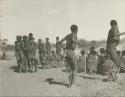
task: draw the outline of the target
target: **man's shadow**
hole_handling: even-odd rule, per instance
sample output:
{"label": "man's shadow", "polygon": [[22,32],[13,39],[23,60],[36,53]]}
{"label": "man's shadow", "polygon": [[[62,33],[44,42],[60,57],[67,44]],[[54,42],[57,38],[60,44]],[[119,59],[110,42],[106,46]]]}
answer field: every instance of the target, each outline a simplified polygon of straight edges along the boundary
{"label": "man's shadow", "polygon": [[58,85],[62,85],[68,87],[68,86],[69,85],[62,82],[53,81],[55,80],[52,78],[48,78],[44,81],[47,82],[51,85],[52,84]]}

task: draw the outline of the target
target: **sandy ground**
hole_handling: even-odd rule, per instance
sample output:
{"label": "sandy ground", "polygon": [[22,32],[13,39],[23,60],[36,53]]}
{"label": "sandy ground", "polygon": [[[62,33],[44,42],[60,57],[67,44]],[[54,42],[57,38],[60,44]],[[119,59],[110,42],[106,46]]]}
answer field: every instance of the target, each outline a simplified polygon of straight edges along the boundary
{"label": "sandy ground", "polygon": [[[16,66],[16,62],[14,58],[13,60],[7,61],[1,61],[0,59],[0,96],[71,96],[90,97],[120,97],[125,95],[125,75],[124,73],[120,74],[120,78],[122,79],[116,82],[103,82],[102,80],[107,77],[105,76],[95,75],[89,76],[91,75],[87,75],[88,77],[86,80],[85,74],[82,73],[78,73],[76,83],[72,88],[67,88],[68,79],[67,74],[64,67],[60,68],[48,69],[44,69],[46,70],[39,69],[38,72],[34,73],[18,73],[13,71],[13,69],[9,69],[13,66]],[[46,79],[54,79],[51,82]]]}

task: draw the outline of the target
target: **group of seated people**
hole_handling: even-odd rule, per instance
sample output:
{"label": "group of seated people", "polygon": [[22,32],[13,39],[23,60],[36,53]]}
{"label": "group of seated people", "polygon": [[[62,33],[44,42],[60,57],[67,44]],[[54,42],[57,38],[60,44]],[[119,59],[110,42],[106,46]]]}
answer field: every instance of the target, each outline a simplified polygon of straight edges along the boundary
{"label": "group of seated people", "polygon": [[39,60],[41,64],[43,69],[54,68],[64,66],[64,52],[62,55],[61,53],[57,54],[56,51],[52,50],[49,54],[46,50],[43,49],[43,50],[39,52]]}
{"label": "group of seated people", "polygon": [[[99,55],[93,46],[92,48],[91,46],[90,51],[91,52],[87,53],[83,50],[82,49],[81,54],[78,59],[78,72],[82,72],[92,74],[96,74],[109,75],[117,72],[117,68],[114,63],[111,59],[109,54],[107,54],[105,49],[104,48],[100,48],[100,52],[98,53],[100,53]],[[119,65],[118,63],[120,71],[120,72],[125,70],[125,50],[121,51],[123,52],[117,51],[117,56],[119,60]]]}

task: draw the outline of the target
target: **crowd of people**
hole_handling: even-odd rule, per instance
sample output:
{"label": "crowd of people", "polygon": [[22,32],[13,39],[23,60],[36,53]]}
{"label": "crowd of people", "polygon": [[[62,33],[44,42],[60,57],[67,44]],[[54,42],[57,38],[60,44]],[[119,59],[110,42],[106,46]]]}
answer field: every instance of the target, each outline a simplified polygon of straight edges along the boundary
{"label": "crowd of people", "polygon": [[[34,72],[34,68],[35,68],[35,72],[37,71],[38,67],[38,60],[41,64],[41,68],[43,69],[48,68],[55,68],[59,63],[63,62],[65,54],[65,49],[62,51],[64,51],[62,55],[61,51],[63,47],[63,45],[58,43],[59,39],[59,37],[56,38],[57,42],[56,43],[56,51],[55,51],[51,49],[51,45],[49,41],[49,38],[46,38],[46,43],[44,44],[41,39],[38,39],[38,43],[37,44],[34,40],[33,34],[31,33],[30,32],[28,36],[24,35],[25,36],[18,36],[16,37],[15,46],[15,54],[18,66],[17,65],[18,69],[18,72]],[[37,52],[38,50],[39,59],[39,61],[37,57]]]}
{"label": "crowd of people", "polygon": [[87,53],[83,50],[81,50],[81,55],[79,57],[78,62],[77,60],[78,64],[78,71],[81,72],[91,74],[96,74],[107,75],[111,75],[116,76],[112,78],[114,79],[107,79],[110,80],[115,80],[117,78],[116,73],[120,71],[121,72],[125,72],[125,50],[121,51],[117,51],[117,54],[119,62],[119,68],[120,66],[119,70],[118,69],[114,62],[111,59],[110,55],[106,53],[106,49],[104,48],[100,48],[99,52],[98,53],[94,47],[90,47],[90,51],[91,52]]}
{"label": "crowd of people", "polygon": [[[125,32],[121,33],[119,33],[119,32],[116,20],[113,20],[110,22],[111,28],[109,31],[109,32],[107,40],[107,44],[106,48],[100,48],[100,54],[98,54],[94,46],[90,47],[90,51],[88,53],[84,50],[81,50],[81,54],[78,59],[75,54],[76,44],[83,47],[87,46],[91,46],[89,44],[85,45],[81,44],[77,39],[77,35],[78,29],[77,25],[71,25],[71,29],[70,27],[71,33],[67,35],[62,39],[60,41],[58,36],[57,38],[56,36],[56,49],[55,51],[51,49],[51,45],[49,41],[49,38],[46,38],[46,43],[44,44],[41,39],[38,39],[38,44],[35,43],[33,34],[31,33],[27,36],[17,36],[16,39],[17,39],[15,43],[15,54],[17,61],[18,67],[18,71],[20,72],[24,71],[25,72],[29,71],[30,72],[37,71],[38,67],[38,60],[36,56],[37,50],[38,48],[39,60],[41,64],[43,70],[44,69],[45,69],[47,65],[51,65],[53,69],[54,68],[60,63],[58,62],[63,62],[64,65],[65,63],[66,68],[69,72],[69,87],[71,87],[75,82],[77,71],[92,74],[96,74],[109,75],[108,81],[109,80],[111,80],[112,81],[118,78],[117,74],[119,73],[120,69],[124,70],[125,68],[125,50],[124,50],[121,52],[116,50],[117,45],[118,45],[120,40],[120,36],[125,34]],[[66,41],[66,45],[64,48],[63,42]],[[35,70],[32,69],[35,68]],[[63,48],[63,53],[62,51]]]}

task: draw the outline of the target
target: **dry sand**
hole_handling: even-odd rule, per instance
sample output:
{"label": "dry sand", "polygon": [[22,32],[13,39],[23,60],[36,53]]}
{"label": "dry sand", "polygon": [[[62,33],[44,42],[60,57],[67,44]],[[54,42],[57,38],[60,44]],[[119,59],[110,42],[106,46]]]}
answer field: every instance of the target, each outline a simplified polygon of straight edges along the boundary
{"label": "dry sand", "polygon": [[[63,66],[62,68],[46,69],[45,70],[39,69],[38,72],[34,73],[19,73],[12,71],[14,70],[9,67],[16,66],[16,62],[14,58],[13,60],[7,61],[1,61],[0,59],[0,96],[71,96],[90,97],[120,97],[125,95],[125,74],[120,74],[121,80],[120,80],[116,82],[104,82],[101,80],[107,77],[105,76],[95,75],[89,76],[91,75],[87,75],[89,79],[85,79],[85,74],[81,73],[78,73],[76,83],[72,88],[67,88],[68,79],[67,76],[68,76],[66,72],[64,72],[65,68]],[[48,79],[52,79],[54,80],[50,83],[46,80]]]}

